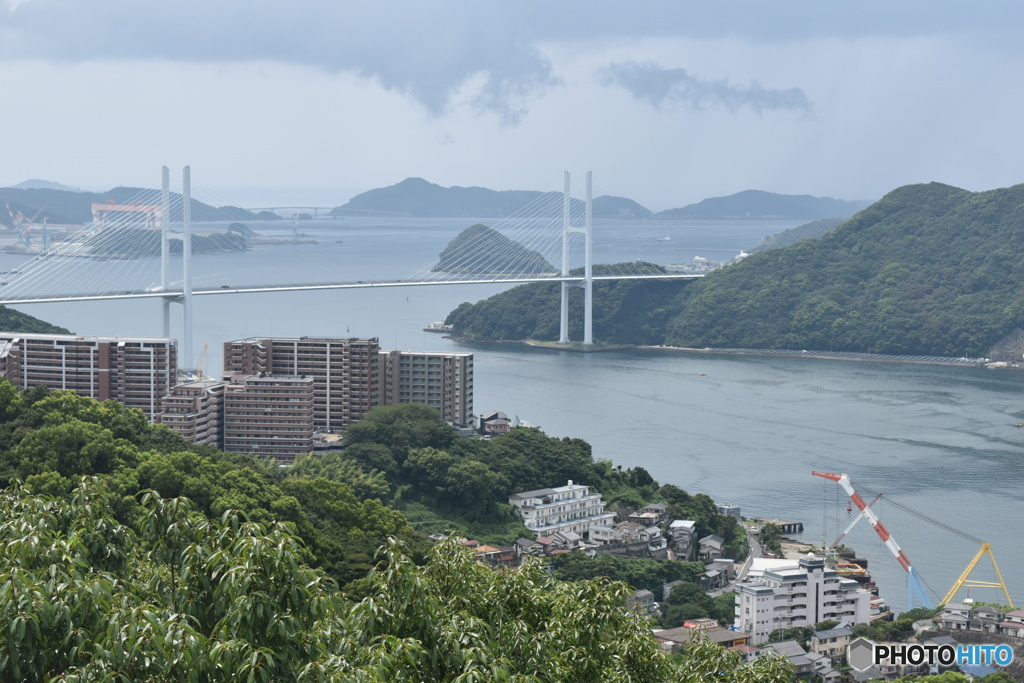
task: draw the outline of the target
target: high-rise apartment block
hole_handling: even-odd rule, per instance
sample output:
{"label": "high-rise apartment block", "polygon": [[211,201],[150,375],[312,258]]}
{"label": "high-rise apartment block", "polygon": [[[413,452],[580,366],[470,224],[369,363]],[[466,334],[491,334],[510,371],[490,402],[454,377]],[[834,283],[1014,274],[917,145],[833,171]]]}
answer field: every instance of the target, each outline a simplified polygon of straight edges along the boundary
{"label": "high-rise apartment block", "polygon": [[473,401],[473,353],[444,353],[396,351],[381,353],[384,370],[384,394],[381,402],[386,405],[406,403],[422,403],[437,409],[443,420],[456,425],[468,425],[472,423]]}
{"label": "high-rise apartment block", "polygon": [[381,403],[382,378],[379,342],[377,338],[250,338],[224,343],[224,375],[239,373],[247,375],[261,374],[313,377],[314,395],[313,401],[314,423],[317,428],[331,431],[342,428],[359,420],[372,408]]}
{"label": "high-rise apartment block", "polygon": [[156,421],[178,432],[190,442],[223,448],[223,427],[225,382],[206,379],[185,382],[172,387],[171,391],[161,399],[161,410],[156,417]]}
{"label": "high-rise apartment block", "polygon": [[169,393],[176,381],[177,359],[177,341],[169,338],[106,337],[48,334],[0,333],[0,373],[19,389],[29,389],[38,386],[70,390],[100,401],[114,400],[128,407],[141,409],[152,421],[159,411],[160,399]]}
{"label": "high-rise apartment block", "polygon": [[252,453],[283,462],[292,462],[297,454],[311,452],[313,443],[315,382],[313,377],[278,375],[239,375],[231,377],[224,390],[224,416],[223,421],[224,451],[238,453]]}

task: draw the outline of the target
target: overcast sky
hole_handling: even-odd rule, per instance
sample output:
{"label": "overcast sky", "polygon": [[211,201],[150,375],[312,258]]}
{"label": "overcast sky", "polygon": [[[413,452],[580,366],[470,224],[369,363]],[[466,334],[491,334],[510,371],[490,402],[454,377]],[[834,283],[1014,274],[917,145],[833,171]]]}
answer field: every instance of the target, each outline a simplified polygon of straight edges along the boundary
{"label": "overcast sky", "polygon": [[578,175],[592,169],[598,193],[628,196],[657,211],[747,189],[871,200],[903,184],[938,181],[977,191],[1024,182],[1024,75],[1024,4],[1015,1],[905,0],[730,2],[484,1],[162,0],[0,0],[0,187],[36,177],[90,190],[121,185],[158,187],[161,166],[191,165],[194,182],[215,198],[247,206],[286,202],[339,205],[356,193],[416,176],[441,185],[476,185],[497,189],[560,190],[563,169]]}

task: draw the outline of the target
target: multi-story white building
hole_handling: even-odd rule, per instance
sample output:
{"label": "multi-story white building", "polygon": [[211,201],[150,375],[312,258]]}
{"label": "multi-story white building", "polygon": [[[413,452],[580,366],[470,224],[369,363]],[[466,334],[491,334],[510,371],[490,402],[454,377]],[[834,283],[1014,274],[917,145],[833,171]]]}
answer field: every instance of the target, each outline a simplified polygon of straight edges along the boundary
{"label": "multi-story white building", "polygon": [[825,566],[825,561],[812,555],[801,559],[795,566],[765,570],[761,579],[738,584],[735,605],[735,627],[751,635],[751,644],[757,645],[767,642],[771,632],[780,629],[811,626],[825,620],[853,623],[869,623],[871,611],[871,595],[854,580],[840,577],[835,571]]}
{"label": "multi-story white building", "polygon": [[589,486],[576,485],[569,479],[567,486],[517,493],[509,497],[509,503],[516,507],[516,511],[523,518],[525,526],[538,537],[551,535],[556,532],[574,532],[583,538],[588,539],[591,528],[597,526],[609,526],[615,517],[614,513],[605,512],[605,505],[600,494],[590,492]]}

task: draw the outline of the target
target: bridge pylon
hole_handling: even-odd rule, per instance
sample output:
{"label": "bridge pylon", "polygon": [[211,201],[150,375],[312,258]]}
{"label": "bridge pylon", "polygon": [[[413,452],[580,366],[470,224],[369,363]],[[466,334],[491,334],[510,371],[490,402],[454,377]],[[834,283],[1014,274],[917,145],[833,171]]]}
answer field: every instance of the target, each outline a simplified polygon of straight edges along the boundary
{"label": "bridge pylon", "polygon": [[[583,345],[588,346],[593,344],[593,285],[592,252],[593,219],[592,210],[592,172],[587,171],[586,178],[585,221],[584,227],[573,227],[571,219],[570,175],[567,170],[564,174],[563,207],[562,257],[561,276],[569,277],[569,259],[568,246],[570,233],[579,233],[584,235],[585,245],[585,276],[581,286],[585,289],[584,318],[584,336]],[[570,283],[563,281],[561,287],[560,330],[559,343],[569,343],[568,289]]]}
{"label": "bridge pylon", "polygon": [[161,239],[161,279],[160,284],[162,312],[162,337],[170,337],[170,306],[172,302],[183,303],[183,330],[178,361],[178,368],[189,370],[193,369],[192,339],[193,335],[192,316],[192,284],[191,261],[192,254],[190,166],[183,167],[183,221],[182,225],[183,253],[182,291],[171,292],[170,286],[170,204],[169,171],[165,165],[162,169],[162,204]]}

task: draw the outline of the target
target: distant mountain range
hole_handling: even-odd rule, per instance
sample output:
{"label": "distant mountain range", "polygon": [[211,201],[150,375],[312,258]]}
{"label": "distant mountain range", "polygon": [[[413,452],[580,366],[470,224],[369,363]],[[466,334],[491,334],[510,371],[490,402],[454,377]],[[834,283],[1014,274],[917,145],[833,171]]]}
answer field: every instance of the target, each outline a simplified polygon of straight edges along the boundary
{"label": "distant mountain range", "polygon": [[[14,211],[18,211],[40,222],[45,218],[51,224],[86,224],[92,219],[92,203],[110,201],[124,203],[136,200],[141,196],[152,196],[159,191],[140,188],[118,187],[102,193],[74,191],[66,189],[56,189],[48,186],[59,184],[33,180],[18,184],[24,186],[32,184],[47,185],[47,187],[22,187],[0,188],[0,225],[11,227],[10,217],[4,202]],[[229,206],[215,207],[192,199],[192,218],[196,221],[256,220],[271,217],[256,214],[241,208]],[[173,193],[171,220],[181,220],[181,195]]]}
{"label": "distant mountain range", "polygon": [[[398,214],[419,217],[471,218],[501,218],[519,214],[526,210],[560,216],[562,211],[561,193],[520,190],[497,191],[481,187],[443,187],[420,178],[408,178],[398,184],[361,193],[331,211],[334,216]],[[730,196],[706,199],[695,204],[655,213],[632,199],[607,195],[596,197],[593,202],[594,217],[600,218],[643,219],[749,219],[782,218],[809,220],[849,217],[868,206],[869,201],[849,201],[805,195],[784,195],[754,190],[747,190]],[[27,180],[13,187],[0,189],[0,203],[7,202],[11,209],[53,224],[83,224],[91,220],[91,204],[95,202],[128,202],[146,194],[153,196],[158,191],[128,187],[118,187],[103,193],[79,191],[51,181]],[[265,211],[257,214],[235,206],[215,207],[193,199],[192,216],[195,221],[235,221],[276,219],[281,217]],[[180,220],[180,195],[175,195],[173,220]],[[10,225],[9,213],[0,206],[0,225]],[[582,200],[572,199],[573,213],[582,211]]]}
{"label": "distant mountain range", "polygon": [[[498,191],[480,187],[443,187],[420,178],[408,178],[398,184],[361,193],[331,212],[337,216],[359,214],[396,213],[419,217],[474,217],[497,218],[511,216],[531,206],[557,215],[561,214],[560,193],[518,190]],[[631,199],[611,196],[596,197],[593,202],[594,216],[601,218],[652,219],[750,219],[783,218],[808,220],[848,217],[870,205],[870,201],[850,201],[801,195],[784,195],[754,190],[748,190],[730,196],[708,199],[683,207],[655,213]],[[579,207],[580,200],[574,198],[574,209]]]}

